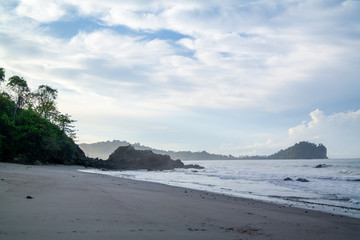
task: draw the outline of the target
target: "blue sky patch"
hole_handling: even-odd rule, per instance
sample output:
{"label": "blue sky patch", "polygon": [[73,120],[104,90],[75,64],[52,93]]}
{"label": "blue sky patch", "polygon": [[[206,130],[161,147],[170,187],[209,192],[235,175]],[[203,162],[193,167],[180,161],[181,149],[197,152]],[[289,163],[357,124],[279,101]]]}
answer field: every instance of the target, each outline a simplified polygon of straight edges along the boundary
{"label": "blue sky patch", "polygon": [[92,32],[99,29],[103,28],[104,27],[94,20],[82,18],[77,19],[68,21],[64,20],[43,24],[41,25],[44,27],[48,29],[52,35],[59,38],[63,38],[67,39],[71,38],[76,35],[80,32]]}
{"label": "blue sky patch", "polygon": [[160,39],[161,40],[168,40],[177,41],[183,38],[192,38],[188,35],[185,35],[174,31],[163,29],[165,30],[161,30],[152,32],[143,32],[142,34],[146,40]]}

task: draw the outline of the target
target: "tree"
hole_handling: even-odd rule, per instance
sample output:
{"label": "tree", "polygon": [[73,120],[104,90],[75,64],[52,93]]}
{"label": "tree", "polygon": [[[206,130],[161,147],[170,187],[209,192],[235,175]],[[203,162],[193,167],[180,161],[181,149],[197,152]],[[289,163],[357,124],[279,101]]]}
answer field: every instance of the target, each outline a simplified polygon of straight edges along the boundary
{"label": "tree", "polygon": [[1,91],[0,96],[0,161],[5,155],[8,156],[12,152],[13,146],[11,139],[14,131],[14,127],[15,127],[12,119],[13,111],[14,113],[15,104],[7,93]]}
{"label": "tree", "polygon": [[71,124],[77,121],[73,120],[72,120],[70,115],[66,114],[64,114],[58,113],[56,117],[56,122],[60,129],[68,136],[73,139],[77,138],[76,137],[76,134],[74,128],[73,130],[74,126],[72,125]]}
{"label": "tree", "polygon": [[0,85],[1,87],[1,83],[5,81],[5,70],[2,68],[0,68]]}
{"label": "tree", "polygon": [[55,117],[56,113],[57,113],[55,100],[56,100],[58,92],[57,90],[50,87],[51,86],[44,85],[40,85],[37,90],[33,95],[36,102],[35,111],[39,114],[46,119],[50,120],[51,117]]}
{"label": "tree", "polygon": [[[67,136],[75,137],[75,130],[72,129],[71,123],[76,122],[66,114],[62,114],[56,110],[55,102],[57,95],[57,90],[45,85],[39,87],[35,93],[31,93],[26,81],[22,78],[17,76],[12,76],[7,82],[9,93],[5,90],[0,92],[0,162],[9,162],[27,164],[49,163],[64,164],[76,164],[87,165],[87,160],[81,149],[74,143],[73,139]],[[0,85],[4,80],[4,70],[0,67]],[[34,103],[34,105],[29,104]]]}
{"label": "tree", "polygon": [[6,81],[5,80],[5,70],[2,68],[0,68],[0,82]]}
{"label": "tree", "polygon": [[14,93],[15,94],[14,99],[15,97],[15,102],[16,106],[14,110],[13,118],[15,121],[16,115],[16,113],[18,109],[23,107],[25,104],[30,94],[30,90],[28,86],[26,81],[21,77],[17,76],[12,76],[14,77],[9,78],[9,82],[8,82],[7,86],[9,86]]}

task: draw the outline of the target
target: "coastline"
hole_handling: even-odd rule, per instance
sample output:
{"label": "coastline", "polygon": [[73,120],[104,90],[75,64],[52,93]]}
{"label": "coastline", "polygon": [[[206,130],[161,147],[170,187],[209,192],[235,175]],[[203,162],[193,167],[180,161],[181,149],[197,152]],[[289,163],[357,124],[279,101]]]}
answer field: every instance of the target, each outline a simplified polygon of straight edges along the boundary
{"label": "coastline", "polygon": [[268,239],[357,239],[360,234],[360,219],[275,204],[253,200],[148,182],[80,172],[81,166],[34,166],[0,163],[0,238],[5,240],[10,239],[115,239]]}
{"label": "coastline", "polygon": [[[248,198],[283,205],[287,205],[301,208],[321,211],[334,214],[360,218],[360,190],[358,187],[358,177],[360,173],[355,162],[342,159],[336,161],[326,162],[330,165],[320,168],[314,168],[318,165],[321,165],[324,161],[318,160],[300,160],[291,162],[280,160],[248,160],[244,161],[240,160],[236,161],[231,160],[213,161],[191,161],[190,164],[197,164],[205,167],[205,169],[196,170],[190,169],[176,169],[169,171],[149,171],[143,170],[105,171],[98,169],[92,169],[80,170],[85,172],[108,175],[123,178],[160,183],[168,185],[193,189],[243,198]],[[306,179],[305,182],[295,181],[298,179]],[[290,181],[283,181],[287,179]]]}

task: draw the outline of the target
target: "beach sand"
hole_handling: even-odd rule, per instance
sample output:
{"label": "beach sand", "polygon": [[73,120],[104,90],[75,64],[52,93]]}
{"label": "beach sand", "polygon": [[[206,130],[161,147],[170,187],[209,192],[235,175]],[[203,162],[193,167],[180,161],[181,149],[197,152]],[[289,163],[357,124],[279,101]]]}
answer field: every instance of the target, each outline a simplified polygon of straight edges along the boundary
{"label": "beach sand", "polygon": [[360,239],[360,219],[353,218],[257,201],[152,183],[79,172],[80,166],[30,166],[0,163],[0,240],[17,239],[51,240],[62,239],[98,239],[102,240],[113,239],[229,239],[290,239],[323,240],[339,239],[343,240]]}

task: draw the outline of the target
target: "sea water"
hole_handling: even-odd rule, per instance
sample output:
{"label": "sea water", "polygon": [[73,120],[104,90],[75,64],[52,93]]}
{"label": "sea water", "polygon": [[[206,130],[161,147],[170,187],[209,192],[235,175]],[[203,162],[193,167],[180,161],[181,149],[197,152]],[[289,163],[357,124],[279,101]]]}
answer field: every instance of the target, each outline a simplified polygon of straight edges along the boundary
{"label": "sea water", "polygon": [[[326,159],[322,160],[236,160],[186,161],[185,164],[197,164],[206,168],[202,169],[177,169],[169,171],[148,171],[144,170],[132,171],[104,171],[91,169],[82,171],[138,180],[154,182],[229,195],[249,198],[289,205],[360,218],[360,159]],[[307,179],[310,182],[305,182],[295,181],[299,178]],[[315,167],[320,164],[325,164],[320,168]],[[288,177],[292,179],[291,181],[283,180]]]}

